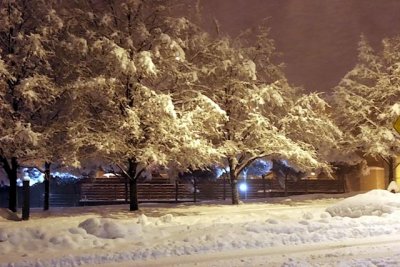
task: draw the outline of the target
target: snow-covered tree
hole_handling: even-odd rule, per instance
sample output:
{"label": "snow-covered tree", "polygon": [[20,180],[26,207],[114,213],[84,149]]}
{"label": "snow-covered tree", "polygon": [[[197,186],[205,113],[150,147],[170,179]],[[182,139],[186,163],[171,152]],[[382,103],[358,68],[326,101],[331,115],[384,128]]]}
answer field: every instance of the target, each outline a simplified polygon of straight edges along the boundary
{"label": "snow-covered tree", "polygon": [[334,94],[336,115],[339,126],[352,138],[351,147],[353,151],[362,153],[365,156],[370,156],[383,159],[388,164],[389,170],[389,181],[394,180],[394,158],[400,153],[399,136],[393,128],[393,124],[400,114],[400,37],[388,38],[382,41],[383,46],[381,51],[375,52],[369,44],[364,36],[362,36],[359,45],[359,49],[358,62],[352,70],[347,73],[336,88]]}
{"label": "snow-covered tree", "polygon": [[334,163],[337,158],[331,155],[342,149],[343,133],[336,124],[332,116],[331,108],[325,100],[318,93],[310,93],[308,94],[304,94],[297,98],[293,106],[288,111],[286,115],[281,119],[280,124],[287,136],[294,140],[301,141],[313,146],[313,148],[317,153],[318,158],[322,161]]}
{"label": "snow-covered tree", "polygon": [[[314,118],[320,114],[312,113],[312,109],[317,106],[322,110],[325,104],[316,94],[297,100],[298,91],[290,86],[284,76],[279,66],[272,63],[272,58],[274,54],[274,46],[265,29],[261,28],[250,42],[238,44],[227,38],[212,39],[204,34],[200,34],[191,41],[192,49],[192,54],[186,56],[192,58],[198,69],[198,78],[197,91],[207,96],[226,113],[227,119],[223,125],[210,137],[213,143],[223,155],[223,165],[228,167],[232,190],[232,204],[239,204],[239,198],[237,185],[238,177],[244,169],[257,159],[262,158],[277,158],[289,160],[292,165],[299,169],[308,170],[315,168],[329,168],[325,161],[318,158],[313,143],[320,133],[316,131],[322,128],[327,132],[326,128],[334,127],[322,119]],[[319,125],[302,125],[301,121],[293,119],[304,112],[307,123],[318,121]],[[307,127],[306,138],[302,135]]]}
{"label": "snow-covered tree", "polygon": [[51,72],[51,61],[53,57],[54,38],[59,32],[63,25],[60,18],[54,9],[52,1],[36,0],[31,1],[15,0],[0,1],[0,127],[0,162],[10,181],[10,188],[9,209],[16,212],[16,184],[18,167],[23,163],[37,159],[43,149],[43,142],[47,134],[43,132],[45,117],[48,117],[48,108],[53,105],[58,91]]}
{"label": "snow-covered tree", "polygon": [[[167,1],[106,1],[94,4],[89,1],[81,1],[74,11],[75,16],[66,22],[70,29],[69,35],[83,44],[82,56],[67,77],[79,77],[76,82],[70,84],[71,109],[68,142],[76,153],[75,157],[77,165],[90,158],[119,167],[130,182],[130,210],[138,210],[136,187],[137,179],[149,164],[169,165],[182,170],[201,167],[211,163],[218,155],[217,150],[212,147],[210,141],[199,134],[202,126],[225,118],[223,113],[207,98],[196,93],[180,93],[197,79],[186,59],[184,50],[190,29],[186,20],[182,18],[173,18],[168,15]],[[83,24],[85,31],[80,31]]]}

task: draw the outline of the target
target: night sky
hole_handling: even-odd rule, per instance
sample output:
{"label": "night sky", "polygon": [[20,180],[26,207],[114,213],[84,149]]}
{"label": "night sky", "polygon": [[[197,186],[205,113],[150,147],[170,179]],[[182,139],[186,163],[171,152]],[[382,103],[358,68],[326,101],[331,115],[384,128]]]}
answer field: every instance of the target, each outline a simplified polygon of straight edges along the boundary
{"label": "night sky", "polygon": [[201,0],[202,10],[205,26],[209,30],[213,30],[212,18],[216,18],[220,22],[222,32],[233,36],[245,29],[256,25],[264,18],[269,18],[269,24],[271,28],[271,36],[275,41],[279,52],[284,53],[280,60],[287,64],[285,71],[290,82],[296,85],[301,85],[310,91],[330,91],[340,80],[342,76],[354,66],[357,58],[357,45],[360,36],[363,32],[372,45],[376,48],[380,48],[380,40],[385,37],[389,37],[400,33],[400,0]]}

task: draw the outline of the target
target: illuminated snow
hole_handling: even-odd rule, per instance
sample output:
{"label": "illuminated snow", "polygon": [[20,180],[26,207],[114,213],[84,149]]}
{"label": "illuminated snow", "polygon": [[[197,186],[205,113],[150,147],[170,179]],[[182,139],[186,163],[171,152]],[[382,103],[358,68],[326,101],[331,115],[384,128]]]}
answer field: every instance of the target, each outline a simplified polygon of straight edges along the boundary
{"label": "illuminated snow", "polygon": [[[37,168],[23,168],[22,171],[21,178],[17,179],[17,184],[18,186],[22,186],[22,180],[26,178],[26,179],[30,181],[30,186],[31,186],[37,183],[42,183],[44,180],[44,173],[40,172]],[[79,179],[79,177],[67,172],[60,172],[56,171],[51,173],[52,176],[57,179],[62,183]]]}
{"label": "illuminated snow", "polygon": [[[4,209],[0,209],[0,266],[103,266],[215,266],[399,266],[400,256],[397,248],[400,243],[400,206],[392,203],[400,203],[400,195],[380,190],[341,199],[339,195],[319,195],[295,196],[288,198],[273,198],[263,201],[234,206],[224,203],[180,204],[145,204],[140,212],[136,213],[127,212],[126,206],[101,206],[97,207],[55,208],[45,213],[39,210],[33,210],[31,221],[17,222],[6,220],[14,218]],[[332,217],[326,210],[333,208],[346,210],[350,207],[358,215],[357,208],[365,204],[368,197],[391,207],[391,212],[386,214],[384,208],[378,213],[354,218],[338,216]]]}

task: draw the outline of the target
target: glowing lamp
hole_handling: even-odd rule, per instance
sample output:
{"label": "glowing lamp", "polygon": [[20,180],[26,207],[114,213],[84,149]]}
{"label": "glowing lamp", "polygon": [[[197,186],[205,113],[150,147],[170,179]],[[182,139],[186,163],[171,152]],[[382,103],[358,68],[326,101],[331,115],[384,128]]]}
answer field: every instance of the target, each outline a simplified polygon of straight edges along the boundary
{"label": "glowing lamp", "polygon": [[248,188],[246,183],[241,183],[239,186],[239,190],[243,192],[246,192]]}

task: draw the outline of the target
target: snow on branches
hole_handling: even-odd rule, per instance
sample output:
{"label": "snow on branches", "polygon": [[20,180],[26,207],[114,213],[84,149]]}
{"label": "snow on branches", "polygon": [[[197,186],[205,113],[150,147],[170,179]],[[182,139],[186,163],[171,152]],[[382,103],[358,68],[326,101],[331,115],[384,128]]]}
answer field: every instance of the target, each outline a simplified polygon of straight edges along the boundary
{"label": "snow on branches", "polygon": [[[241,172],[254,161],[259,158],[271,158],[288,159],[293,166],[303,170],[310,170],[316,168],[330,169],[326,159],[317,155],[317,150],[326,149],[333,144],[335,139],[340,133],[327,114],[327,104],[315,94],[302,97],[297,90],[290,86],[278,66],[273,64],[266,55],[272,55],[274,48],[264,32],[257,35],[257,45],[263,51],[263,55],[250,44],[244,46],[227,38],[215,39],[203,34],[199,34],[187,53],[187,57],[191,57],[198,70],[198,81],[193,86],[199,92],[205,95],[225,112],[226,120],[214,134],[208,137],[221,154],[221,161],[224,166],[228,165],[231,182],[234,187]],[[233,188],[234,196],[233,203],[237,203],[237,188]],[[326,132],[329,140],[325,140],[320,131]]]}
{"label": "snow on branches", "polygon": [[381,51],[375,52],[362,35],[359,45],[359,59],[357,65],[350,71],[345,76],[336,88],[334,97],[337,110],[336,114],[338,123],[346,132],[354,138],[352,149],[355,151],[360,151],[365,154],[375,157],[382,157],[387,159],[399,153],[399,136],[394,130],[392,125],[399,114],[400,88],[399,70],[400,62],[400,54],[399,37],[389,38],[382,41],[383,47]]}
{"label": "snow on branches", "polygon": [[43,154],[38,152],[40,136],[44,136],[42,127],[45,123],[49,126],[48,121],[44,123],[59,92],[54,82],[54,77],[52,71],[52,64],[55,57],[54,43],[57,39],[63,24],[61,19],[53,8],[53,2],[37,0],[31,1],[8,0],[0,2],[0,77],[1,127],[2,142],[0,146],[0,156],[6,158],[17,157],[21,160],[34,157],[34,154]]}
{"label": "snow on branches", "polygon": [[[222,117],[212,114],[221,112],[214,108],[204,98],[198,97],[192,98],[194,94],[184,92],[196,79],[195,71],[187,61],[184,50],[191,28],[188,21],[182,18],[173,18],[166,15],[166,3],[159,1],[152,3],[141,1],[126,2],[108,1],[102,5],[92,5],[88,2],[80,7],[79,16],[85,17],[73,17],[67,24],[76,25],[74,21],[82,20],[86,26],[86,31],[82,32],[79,28],[71,28],[69,34],[76,40],[84,39],[88,47],[85,61],[77,63],[76,69],[79,79],[70,88],[69,94],[73,100],[71,113],[69,141],[77,153],[76,158],[85,159],[89,155],[100,158],[100,162],[113,162],[128,169],[127,163],[131,160],[141,166],[158,164],[167,165],[172,162],[181,169],[202,167],[210,163],[210,155],[215,153],[210,142],[202,137],[199,131],[206,132],[208,128],[218,128],[213,124]],[[89,8],[92,12],[84,13],[85,8]],[[106,26],[99,30],[98,24]]]}
{"label": "snow on branches", "polygon": [[[215,163],[229,166],[233,187],[241,171],[258,158],[276,158],[290,160],[291,164],[304,170],[327,166],[325,158],[317,154],[333,145],[336,137],[340,132],[330,120],[325,102],[316,94],[303,95],[288,83],[279,65],[273,64],[274,46],[265,27],[250,34],[255,42],[210,36],[185,18],[171,16],[169,1],[157,0],[152,1],[132,0],[66,1],[55,11],[52,1],[35,0],[31,1],[7,0],[0,5],[0,57],[0,94],[1,152],[22,149],[22,143],[33,145],[13,154],[20,156],[37,150],[34,146],[48,149],[42,154],[65,165],[77,167],[84,166],[86,162],[117,166],[133,183],[147,166],[163,165],[182,171],[204,168]],[[395,114],[400,108],[393,106],[390,110]],[[14,138],[15,145],[11,145],[10,138]],[[21,142],[16,142],[17,135],[21,137]],[[56,146],[63,152],[56,152]]]}

